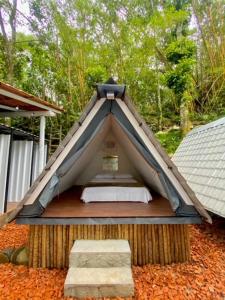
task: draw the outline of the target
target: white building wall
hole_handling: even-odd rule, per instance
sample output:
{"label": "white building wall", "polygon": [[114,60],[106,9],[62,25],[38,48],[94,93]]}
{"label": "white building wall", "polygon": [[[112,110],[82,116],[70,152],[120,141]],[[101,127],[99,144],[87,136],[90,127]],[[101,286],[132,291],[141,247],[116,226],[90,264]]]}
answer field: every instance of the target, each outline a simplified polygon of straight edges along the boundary
{"label": "white building wall", "polygon": [[12,142],[12,147],[10,161],[10,168],[8,188],[8,193],[7,202],[19,202],[23,197],[26,192],[30,186],[31,170],[32,161],[32,157],[33,141],[16,140]]}
{"label": "white building wall", "polygon": [[[39,144],[35,143],[34,142],[33,157],[32,174],[32,184],[38,176],[39,174]],[[44,165],[46,165],[47,157],[47,146],[45,143],[45,148],[44,152],[45,150],[44,157]]]}
{"label": "white building wall", "polygon": [[[0,134],[0,214],[4,213],[4,204],[5,202],[7,185],[8,185],[7,202],[19,202],[23,197],[31,185],[35,180],[39,174],[39,144],[36,142],[25,140],[13,140],[11,147],[11,156],[10,151],[11,134]],[[47,160],[47,146],[45,143],[45,165]],[[8,167],[9,169],[9,173],[8,184],[7,179]]]}
{"label": "white building wall", "polygon": [[0,134],[0,213],[3,213],[4,211],[5,194],[6,190],[7,171],[8,167],[9,152],[11,135]]}

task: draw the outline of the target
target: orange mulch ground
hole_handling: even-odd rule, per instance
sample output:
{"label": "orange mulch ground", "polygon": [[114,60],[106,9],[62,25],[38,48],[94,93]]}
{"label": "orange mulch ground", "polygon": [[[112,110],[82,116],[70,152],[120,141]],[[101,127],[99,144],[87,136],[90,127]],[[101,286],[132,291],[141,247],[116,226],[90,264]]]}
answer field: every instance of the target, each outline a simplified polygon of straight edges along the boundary
{"label": "orange mulch ground", "polygon": [[[191,244],[192,259],[191,263],[175,264],[163,267],[158,265],[148,265],[144,267],[133,267],[133,272],[135,283],[135,299],[146,300],[156,300],[169,299],[173,300],[194,299],[208,300],[225,299],[225,221],[212,225],[190,226],[192,239]],[[21,266],[14,266],[11,264],[2,264],[0,267],[0,300],[26,300],[30,299],[39,300],[44,299],[73,299],[63,297],[63,286],[67,270],[62,270],[34,269]],[[0,230],[0,248],[16,246],[20,246],[26,242],[27,232],[27,226],[11,224]]]}
{"label": "orange mulch ground", "polygon": [[16,248],[26,244],[27,243],[29,227],[28,225],[18,225],[14,223],[16,222],[13,222],[9,224],[0,229],[0,250],[3,250],[7,248]]}

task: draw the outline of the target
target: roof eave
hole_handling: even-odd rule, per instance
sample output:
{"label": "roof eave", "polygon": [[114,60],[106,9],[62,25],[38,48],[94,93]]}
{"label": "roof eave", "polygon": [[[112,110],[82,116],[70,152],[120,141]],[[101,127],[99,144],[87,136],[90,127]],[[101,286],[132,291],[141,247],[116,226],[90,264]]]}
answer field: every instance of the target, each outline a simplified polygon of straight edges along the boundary
{"label": "roof eave", "polygon": [[41,108],[42,109],[46,111],[51,111],[55,113],[59,114],[64,112],[64,109],[52,103],[50,103],[30,94],[12,86],[8,84],[4,83],[0,81],[0,94],[6,97],[29,104],[36,107],[38,112]]}

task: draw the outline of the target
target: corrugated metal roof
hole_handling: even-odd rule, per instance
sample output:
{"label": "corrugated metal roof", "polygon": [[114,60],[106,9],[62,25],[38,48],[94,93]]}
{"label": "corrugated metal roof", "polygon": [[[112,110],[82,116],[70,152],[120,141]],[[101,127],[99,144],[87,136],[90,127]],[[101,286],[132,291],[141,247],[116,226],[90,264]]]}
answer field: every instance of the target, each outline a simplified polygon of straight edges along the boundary
{"label": "corrugated metal roof", "polygon": [[225,125],[225,117],[219,119],[204,125],[194,128],[188,135],[192,135],[197,133],[201,131],[209,130],[210,129],[218,126],[222,126]]}
{"label": "corrugated metal roof", "polygon": [[177,167],[206,209],[221,216],[225,217],[225,117],[218,120],[194,129],[186,136],[178,148],[172,159]]}
{"label": "corrugated metal roof", "polygon": [[[27,111],[52,111],[56,113],[60,113],[64,112],[63,108],[60,107],[53,103],[48,102],[19,89],[12,86],[1,81],[0,82],[0,104],[4,107],[0,107],[2,108],[6,107],[11,108],[19,108],[20,110]],[[4,110],[7,111],[7,109]]]}

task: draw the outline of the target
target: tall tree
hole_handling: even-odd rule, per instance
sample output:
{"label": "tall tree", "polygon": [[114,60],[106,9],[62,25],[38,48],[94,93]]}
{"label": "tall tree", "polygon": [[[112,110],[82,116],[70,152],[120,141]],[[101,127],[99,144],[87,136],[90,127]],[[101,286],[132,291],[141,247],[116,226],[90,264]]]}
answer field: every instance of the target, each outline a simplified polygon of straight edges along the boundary
{"label": "tall tree", "polygon": [[[6,73],[5,71],[6,78],[5,78],[9,83],[13,83],[14,79],[14,75],[15,53],[16,32],[17,26],[17,0],[11,0],[13,1],[5,0],[1,0],[0,3],[0,26],[2,35],[2,39],[4,52],[5,61]],[[9,27],[7,25],[8,23]]]}
{"label": "tall tree", "polygon": [[192,0],[192,6],[197,29],[196,38],[198,46],[197,85],[199,94],[199,98],[197,102],[198,108],[203,111],[209,112],[213,110],[224,111],[225,78],[225,23],[224,19],[225,11],[225,0],[212,1]]}

